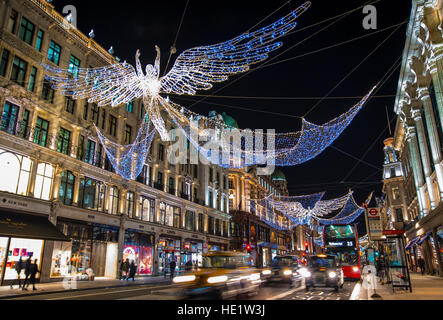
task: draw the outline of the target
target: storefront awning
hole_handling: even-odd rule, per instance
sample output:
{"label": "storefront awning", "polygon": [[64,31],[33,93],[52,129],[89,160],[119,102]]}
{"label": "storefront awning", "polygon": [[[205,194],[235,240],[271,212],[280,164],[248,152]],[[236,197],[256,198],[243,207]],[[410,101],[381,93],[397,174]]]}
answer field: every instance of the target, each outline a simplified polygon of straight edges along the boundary
{"label": "storefront awning", "polygon": [[410,241],[408,243],[405,247],[405,250],[407,250],[411,247],[418,241],[419,241],[420,237],[418,236],[416,237]]}
{"label": "storefront awning", "polygon": [[429,232],[425,234],[417,243],[419,245],[421,245],[426,239],[427,238],[431,235],[431,232]]}
{"label": "storefront awning", "polygon": [[50,222],[46,217],[32,215],[20,213],[1,211],[0,214],[0,236],[39,239],[46,240],[71,241],[54,226]]}

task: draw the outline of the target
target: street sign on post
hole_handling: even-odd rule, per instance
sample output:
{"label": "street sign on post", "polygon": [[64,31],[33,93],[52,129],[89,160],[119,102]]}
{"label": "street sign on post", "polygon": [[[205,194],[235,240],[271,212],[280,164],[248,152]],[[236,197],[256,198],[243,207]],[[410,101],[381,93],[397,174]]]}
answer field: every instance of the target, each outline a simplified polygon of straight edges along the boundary
{"label": "street sign on post", "polygon": [[372,208],[367,208],[366,212],[367,214],[368,228],[369,228],[368,232],[370,240],[380,240],[383,236],[382,232],[383,230],[381,221],[380,208],[376,207],[370,207]]}

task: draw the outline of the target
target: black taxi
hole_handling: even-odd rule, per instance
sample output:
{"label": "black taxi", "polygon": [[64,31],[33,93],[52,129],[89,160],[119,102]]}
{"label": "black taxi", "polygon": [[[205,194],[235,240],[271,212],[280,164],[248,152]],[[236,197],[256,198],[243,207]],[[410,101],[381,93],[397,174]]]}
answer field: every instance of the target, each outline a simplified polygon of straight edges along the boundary
{"label": "black taxi", "polygon": [[303,278],[298,272],[300,268],[299,262],[299,258],[295,255],[278,255],[273,258],[269,267],[262,269],[261,274],[262,279],[267,283],[276,282],[281,282],[290,284],[292,286],[298,287],[302,285]]}
{"label": "black taxi", "polygon": [[305,278],[306,292],[312,288],[317,287],[329,287],[333,288],[338,292],[344,283],[344,278],[342,269],[338,260],[334,255],[318,254],[317,255],[313,255],[308,258],[307,266],[299,271],[301,275]]}

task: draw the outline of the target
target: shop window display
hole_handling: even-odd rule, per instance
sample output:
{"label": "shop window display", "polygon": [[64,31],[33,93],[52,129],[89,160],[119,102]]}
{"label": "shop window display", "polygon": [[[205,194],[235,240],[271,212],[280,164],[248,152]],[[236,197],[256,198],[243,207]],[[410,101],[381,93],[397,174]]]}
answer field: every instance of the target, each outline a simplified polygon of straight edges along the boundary
{"label": "shop window display", "polygon": [[[19,260],[20,256],[22,257],[22,261],[26,261],[30,257],[32,263],[36,259],[38,260],[39,268],[40,269],[42,251],[43,249],[43,240],[30,239],[20,238],[11,238],[8,254],[5,271],[4,280],[12,280],[17,278],[17,273],[14,267],[16,262]],[[37,274],[37,278],[40,276]]]}
{"label": "shop window display", "polygon": [[50,277],[62,277],[70,275],[72,270],[71,265],[71,251],[72,245],[70,242],[60,241],[55,241],[54,244],[51,267]]}
{"label": "shop window display", "polygon": [[0,237],[0,276],[3,272],[3,268],[5,265],[5,260],[7,256],[7,255],[8,237]]}
{"label": "shop window display", "polygon": [[153,235],[146,234],[129,231],[125,232],[125,244],[123,248],[123,260],[124,262],[127,258],[129,262],[134,261],[137,267],[136,274],[141,275],[152,275],[153,259]]}

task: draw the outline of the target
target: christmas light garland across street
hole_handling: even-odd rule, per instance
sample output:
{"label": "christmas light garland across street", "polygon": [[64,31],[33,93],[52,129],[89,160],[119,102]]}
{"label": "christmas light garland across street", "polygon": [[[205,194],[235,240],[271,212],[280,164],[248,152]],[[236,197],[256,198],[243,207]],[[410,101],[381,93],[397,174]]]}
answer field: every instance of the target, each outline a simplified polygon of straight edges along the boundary
{"label": "christmas light garland across street", "polygon": [[136,68],[125,62],[97,68],[89,68],[63,69],[42,64],[50,75],[46,76],[54,88],[75,99],[86,99],[101,106],[109,105],[116,107],[122,104],[126,104],[136,98],[142,97],[148,115],[163,141],[169,140],[165,125],[160,113],[160,95],[169,93],[194,95],[198,90],[209,90],[214,82],[221,82],[227,80],[230,75],[248,71],[249,66],[260,62],[268,58],[268,54],[282,46],[282,42],[275,41],[297,26],[296,18],[310,7],[311,3],[307,1],[296,9],[270,25],[255,31],[243,33],[239,36],[227,41],[213,45],[196,47],[186,50],[179,55],[170,71],[164,76],[160,77],[160,49],[156,46],[157,55],[154,66],[147,64],[144,75],[139,59],[140,51],[136,51]]}

